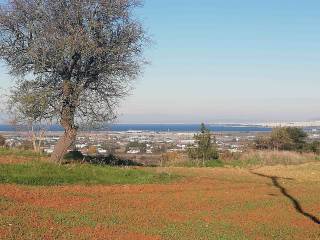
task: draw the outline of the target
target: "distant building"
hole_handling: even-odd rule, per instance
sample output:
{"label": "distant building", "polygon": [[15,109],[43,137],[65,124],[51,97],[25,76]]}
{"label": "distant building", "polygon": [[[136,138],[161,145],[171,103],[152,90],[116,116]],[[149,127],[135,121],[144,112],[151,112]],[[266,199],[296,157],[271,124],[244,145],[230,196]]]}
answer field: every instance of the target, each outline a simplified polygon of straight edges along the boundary
{"label": "distant building", "polygon": [[137,149],[133,149],[126,152],[129,154],[139,154],[140,152],[141,151]]}
{"label": "distant building", "polygon": [[54,151],[55,150],[50,148],[46,148],[42,151],[44,151],[44,153],[48,154],[52,154]]}
{"label": "distant building", "polygon": [[98,154],[107,154],[107,150],[100,148],[97,149]]}
{"label": "distant building", "polygon": [[191,145],[195,144],[195,140],[181,140],[180,143],[184,145]]}
{"label": "distant building", "polygon": [[77,144],[74,146],[78,149],[82,149],[88,146],[86,145],[88,144]]}

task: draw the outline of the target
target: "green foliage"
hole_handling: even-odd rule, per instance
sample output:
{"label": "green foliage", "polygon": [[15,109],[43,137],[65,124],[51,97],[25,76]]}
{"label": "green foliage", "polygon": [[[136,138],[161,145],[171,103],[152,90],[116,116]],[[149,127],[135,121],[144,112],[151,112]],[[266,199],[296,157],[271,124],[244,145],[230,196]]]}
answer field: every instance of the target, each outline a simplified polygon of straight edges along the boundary
{"label": "green foliage", "polygon": [[302,128],[292,127],[286,127],[285,129],[289,136],[295,144],[301,144],[305,143],[305,141],[308,135],[304,132]]}
{"label": "green foliage", "polygon": [[217,167],[224,167],[224,163],[220,160],[219,159],[215,159],[215,160],[206,161],[205,166],[206,167],[214,168]]}
{"label": "green foliage", "polygon": [[314,141],[310,143],[306,143],[304,146],[304,149],[303,150],[307,152],[312,152],[316,154],[320,154],[320,142],[318,141]]}
{"label": "green foliage", "polygon": [[59,165],[38,161],[28,162],[30,163],[18,164],[0,164],[0,183],[3,183],[40,186],[60,185],[79,184],[91,185],[96,184],[138,184],[161,183],[167,183],[178,178],[177,176],[164,173],[159,174],[136,169],[127,169],[111,167],[89,165],[87,164]]}
{"label": "green foliage", "polygon": [[200,133],[195,135],[194,138],[196,142],[197,146],[194,148],[189,148],[188,153],[190,158],[194,160],[202,161],[202,165],[204,166],[206,161],[214,160],[219,158],[215,142],[215,138],[212,138],[210,131],[206,127],[202,122]]}
{"label": "green foliage", "polygon": [[28,126],[29,130],[37,128],[37,125],[41,125],[42,121],[48,113],[50,108],[49,103],[48,93],[42,89],[37,88],[35,87],[36,83],[35,81],[28,81],[23,83],[15,88],[11,90],[11,94],[9,98],[8,104],[9,112],[13,115],[14,119],[13,124],[16,125],[23,125]]}
{"label": "green foliage", "polygon": [[257,148],[261,150],[264,149],[282,150],[293,151],[303,151],[307,143],[306,142],[307,135],[303,130],[303,129],[295,127],[277,127],[272,130],[271,136],[269,138],[265,137],[261,137],[257,139],[255,143]]}
{"label": "green foliage", "polygon": [[87,156],[80,160],[83,162],[96,165],[100,165],[117,166],[143,166],[143,164],[127,159],[123,159],[111,154],[107,156]]}

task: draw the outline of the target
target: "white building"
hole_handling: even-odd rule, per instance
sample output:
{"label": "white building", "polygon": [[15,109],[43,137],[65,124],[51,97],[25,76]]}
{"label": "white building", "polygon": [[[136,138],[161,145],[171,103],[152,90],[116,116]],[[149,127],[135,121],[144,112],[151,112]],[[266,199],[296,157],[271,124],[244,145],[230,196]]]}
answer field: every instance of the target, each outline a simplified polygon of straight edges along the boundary
{"label": "white building", "polygon": [[97,149],[98,154],[107,154],[107,150],[100,148]]}

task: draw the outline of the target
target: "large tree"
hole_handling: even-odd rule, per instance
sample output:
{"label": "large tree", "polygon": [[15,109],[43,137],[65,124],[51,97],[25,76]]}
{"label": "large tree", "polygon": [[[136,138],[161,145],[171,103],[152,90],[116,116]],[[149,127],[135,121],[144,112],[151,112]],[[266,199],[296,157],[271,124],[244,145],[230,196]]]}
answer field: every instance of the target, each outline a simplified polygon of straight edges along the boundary
{"label": "large tree", "polygon": [[1,5],[0,14],[0,58],[6,62],[10,69],[12,75],[18,77],[16,91],[23,91],[23,85],[27,83],[38,93],[43,92],[48,106],[40,116],[58,120],[64,129],[64,134],[57,144],[51,158],[54,161],[60,161],[75,140],[78,128],[80,122],[103,123],[112,120],[115,116],[115,111],[120,99],[126,96],[132,85],[132,80],[136,79],[144,62],[143,51],[146,41],[146,36],[141,23],[135,16],[134,9],[141,4],[139,0],[11,0],[7,3]]}

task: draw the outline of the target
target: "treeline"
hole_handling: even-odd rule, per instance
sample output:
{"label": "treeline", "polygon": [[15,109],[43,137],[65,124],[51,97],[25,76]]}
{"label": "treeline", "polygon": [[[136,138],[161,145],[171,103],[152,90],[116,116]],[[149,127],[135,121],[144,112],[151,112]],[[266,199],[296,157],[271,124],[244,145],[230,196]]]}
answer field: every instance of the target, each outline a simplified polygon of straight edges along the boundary
{"label": "treeline", "polygon": [[259,150],[269,150],[286,151],[309,152],[313,152],[319,154],[320,152],[320,141],[308,141],[308,137],[307,133],[303,131],[303,129],[295,127],[276,127],[271,132],[270,136],[262,137],[257,138],[255,142],[254,147]]}

